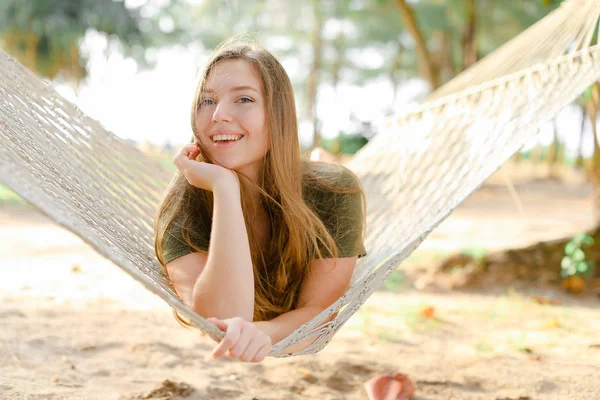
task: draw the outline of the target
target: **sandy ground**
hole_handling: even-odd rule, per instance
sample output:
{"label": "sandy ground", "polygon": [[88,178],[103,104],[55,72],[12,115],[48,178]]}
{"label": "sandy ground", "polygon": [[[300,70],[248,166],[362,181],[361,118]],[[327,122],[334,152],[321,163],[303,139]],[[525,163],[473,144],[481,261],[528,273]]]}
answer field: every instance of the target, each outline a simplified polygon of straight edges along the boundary
{"label": "sandy ground", "polygon": [[[228,360],[208,360],[213,343],[192,330],[181,327],[174,320],[168,306],[72,234],[33,211],[0,206],[0,384],[1,399],[366,399],[363,383],[376,373],[403,372],[417,385],[416,400],[483,400],[600,399],[600,300],[592,293],[577,297],[566,295],[555,289],[522,286],[483,288],[477,291],[436,293],[417,291],[409,284],[396,293],[377,291],[321,354],[283,359],[270,358],[260,364],[246,364]],[[591,206],[587,189],[540,182],[523,186],[516,184],[523,207],[520,211],[504,186],[489,185],[481,189],[435,231],[419,250],[421,254],[452,251],[467,247],[501,248],[576,232],[591,225]],[[532,295],[552,300],[555,304],[540,304]]]}

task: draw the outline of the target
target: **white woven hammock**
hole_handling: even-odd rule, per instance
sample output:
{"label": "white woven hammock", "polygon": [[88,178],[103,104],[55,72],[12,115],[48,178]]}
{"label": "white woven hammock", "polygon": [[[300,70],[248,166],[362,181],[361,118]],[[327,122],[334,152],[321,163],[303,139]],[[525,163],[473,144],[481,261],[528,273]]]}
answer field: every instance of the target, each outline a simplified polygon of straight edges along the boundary
{"label": "white woven hammock", "polygon": [[[287,357],[285,349],[307,338],[318,336],[313,344],[296,354],[314,353],[323,348],[333,335],[396,268],[452,210],[480,185],[535,134],[540,125],[550,120],[600,77],[600,47],[591,43],[600,16],[600,0],[569,0],[538,23],[434,93],[420,109],[390,120],[389,130],[378,135],[354,157],[349,166],[361,179],[367,196],[367,247],[369,255],[359,261],[349,290],[328,309],[273,346],[271,356]],[[165,170],[138,150],[107,131],[9,56],[0,51],[0,181],[59,223],[79,236],[101,254],[115,263],[215,340],[223,336],[219,330],[182,304],[163,275],[154,255],[152,219],[171,176]],[[332,313],[340,311],[333,320],[323,323]]]}

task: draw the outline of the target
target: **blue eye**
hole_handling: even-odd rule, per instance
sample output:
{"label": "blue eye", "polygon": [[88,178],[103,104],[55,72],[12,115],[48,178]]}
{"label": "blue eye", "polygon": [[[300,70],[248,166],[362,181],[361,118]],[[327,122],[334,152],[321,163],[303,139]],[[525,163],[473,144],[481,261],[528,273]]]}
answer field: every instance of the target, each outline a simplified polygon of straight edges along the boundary
{"label": "blue eye", "polygon": [[240,98],[239,101],[243,103],[248,103],[253,102],[253,100],[247,97],[242,97],[244,98]]}
{"label": "blue eye", "polygon": [[214,100],[210,99],[211,98],[201,99],[200,104],[202,106],[212,105],[214,104]]}

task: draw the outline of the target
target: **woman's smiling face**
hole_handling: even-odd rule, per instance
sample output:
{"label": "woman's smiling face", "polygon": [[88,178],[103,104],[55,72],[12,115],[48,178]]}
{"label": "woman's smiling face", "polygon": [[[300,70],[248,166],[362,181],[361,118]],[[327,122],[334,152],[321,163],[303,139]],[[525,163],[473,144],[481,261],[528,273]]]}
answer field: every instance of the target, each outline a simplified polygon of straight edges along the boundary
{"label": "woman's smiling face", "polygon": [[235,169],[254,179],[257,176],[269,147],[268,134],[265,130],[265,104],[260,76],[252,64],[244,60],[238,59],[222,60],[213,67],[207,78],[202,92],[199,99],[199,107],[196,114],[194,124],[197,135],[202,142],[203,146],[217,163],[229,169]]}

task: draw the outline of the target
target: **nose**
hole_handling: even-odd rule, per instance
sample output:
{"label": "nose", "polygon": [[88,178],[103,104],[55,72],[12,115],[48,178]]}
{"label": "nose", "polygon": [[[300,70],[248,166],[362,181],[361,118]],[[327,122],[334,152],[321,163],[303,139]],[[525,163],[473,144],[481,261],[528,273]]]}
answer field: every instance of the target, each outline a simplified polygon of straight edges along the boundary
{"label": "nose", "polygon": [[228,106],[227,106],[226,102],[222,101],[216,105],[212,118],[213,122],[231,122],[232,118],[231,113]]}

